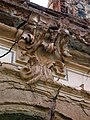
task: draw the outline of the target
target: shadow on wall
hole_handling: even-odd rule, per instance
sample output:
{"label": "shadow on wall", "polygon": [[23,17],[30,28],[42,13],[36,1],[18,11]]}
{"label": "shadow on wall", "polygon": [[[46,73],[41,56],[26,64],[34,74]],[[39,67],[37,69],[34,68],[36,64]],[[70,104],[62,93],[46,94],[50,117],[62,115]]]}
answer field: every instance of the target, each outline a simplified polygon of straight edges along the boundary
{"label": "shadow on wall", "polygon": [[22,113],[3,113],[5,114],[0,114],[0,120],[45,120],[41,118],[42,117],[36,116],[32,116],[26,115]]}

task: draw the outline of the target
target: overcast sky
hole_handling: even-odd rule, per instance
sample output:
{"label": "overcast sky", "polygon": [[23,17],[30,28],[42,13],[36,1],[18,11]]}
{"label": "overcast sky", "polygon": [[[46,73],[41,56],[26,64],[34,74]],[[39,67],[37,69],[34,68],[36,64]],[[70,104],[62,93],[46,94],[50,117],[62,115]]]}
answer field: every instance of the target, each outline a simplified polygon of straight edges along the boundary
{"label": "overcast sky", "polygon": [[32,2],[38,4],[42,6],[47,7],[48,1],[49,0],[29,0]]}

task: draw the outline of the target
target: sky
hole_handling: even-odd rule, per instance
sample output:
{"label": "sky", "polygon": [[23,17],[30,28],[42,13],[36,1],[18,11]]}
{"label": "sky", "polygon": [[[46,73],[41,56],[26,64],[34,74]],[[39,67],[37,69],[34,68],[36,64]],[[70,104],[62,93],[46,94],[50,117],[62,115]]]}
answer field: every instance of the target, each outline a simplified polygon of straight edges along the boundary
{"label": "sky", "polygon": [[38,4],[42,6],[47,7],[48,1],[49,0],[31,0],[29,1],[37,4]]}

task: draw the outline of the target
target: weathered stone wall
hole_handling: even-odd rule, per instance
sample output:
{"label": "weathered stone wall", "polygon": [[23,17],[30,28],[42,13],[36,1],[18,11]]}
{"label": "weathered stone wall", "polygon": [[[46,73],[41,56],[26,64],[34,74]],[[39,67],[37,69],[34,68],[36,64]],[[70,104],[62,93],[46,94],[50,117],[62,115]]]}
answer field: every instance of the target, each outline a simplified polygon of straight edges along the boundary
{"label": "weathered stone wall", "polygon": [[[27,114],[31,116],[38,116],[44,119],[48,120],[49,114],[50,116],[50,111],[53,105],[54,104],[55,106],[55,103],[51,102],[54,100],[52,98],[56,95],[58,88],[62,85],[50,85],[49,83],[45,83],[42,81],[40,81],[36,84],[32,86],[27,86],[27,85],[19,76],[19,67],[12,65],[3,63],[0,67],[0,114],[5,113],[23,113]],[[90,95],[88,92],[81,90],[83,91],[78,91],[69,87],[63,86],[62,86],[59,92],[59,95],[56,101],[55,111],[54,109],[55,116],[55,120],[89,120],[90,118]]]}
{"label": "weathered stone wall", "polygon": [[[57,33],[62,27],[66,27],[65,28],[66,33],[70,32],[70,34],[73,38],[74,39],[75,37],[74,43],[72,40],[69,46],[69,47],[77,50],[83,52],[87,52],[86,50],[87,46],[86,45],[84,49],[83,47],[83,43],[80,48],[79,47],[74,45],[76,39],[87,45],[90,45],[89,41],[89,25],[87,21],[85,21],[75,18],[75,20],[72,16],[68,16],[61,13],[58,13],[49,9],[44,8],[36,5],[32,3],[24,4],[23,3],[16,0],[12,0],[13,2],[5,0],[1,0],[0,9],[3,12],[0,12],[0,22],[2,22],[0,25],[0,43],[11,48],[11,45],[16,51],[16,46],[12,45],[12,43],[16,41],[18,44],[19,42],[19,47],[24,48],[20,46],[20,43],[23,42],[27,51],[32,45],[32,50],[29,51],[31,56],[33,52],[36,56],[36,57],[40,55],[38,53],[37,56],[35,51],[36,51],[39,46],[43,46],[45,53],[46,54],[41,53],[42,56],[38,58],[42,60],[40,62],[39,60],[38,68],[36,63],[34,65],[33,60],[32,58],[32,61],[33,65],[32,66],[29,60],[28,65],[29,63],[28,67],[33,69],[33,72],[35,69],[39,71],[40,70],[42,78],[46,78],[45,79],[41,79],[41,77],[36,81],[36,78],[34,79],[35,81],[33,85],[29,84],[26,83],[28,83],[25,79],[26,76],[21,79],[20,74],[19,76],[20,67],[12,64],[0,63],[0,113],[3,117],[4,113],[8,114],[13,113],[18,114],[20,113],[34,117],[34,116],[38,118],[34,120],[40,119],[51,120],[90,120],[90,93],[83,90],[79,91],[75,89],[59,84],[55,84],[55,81],[50,81],[46,80],[47,77],[51,80],[54,80],[50,78],[52,77],[48,77],[50,72],[47,68],[47,67],[43,67],[47,62],[48,61],[48,68],[53,68],[61,78],[61,73],[57,71],[62,70],[63,66],[55,59],[59,57],[57,56],[51,55],[52,50],[56,50],[55,49],[56,40],[53,44],[53,41],[50,43],[43,41],[39,41],[44,39],[40,37],[37,47],[37,41],[35,41],[35,44],[30,44],[34,42],[32,41],[30,37],[29,41],[29,47],[27,43],[28,43],[28,39],[25,42],[24,38],[27,38],[31,35],[29,30],[29,36],[26,34],[21,41],[17,41],[21,35],[23,31],[22,30],[18,30],[22,24],[23,22],[23,25],[28,23],[28,24],[32,25],[32,21],[35,17],[38,21],[40,16],[40,21],[37,22],[41,23],[41,27],[54,29],[52,25],[54,25],[55,29],[57,28]],[[84,56],[84,58],[82,58],[83,55],[78,54],[74,54],[76,58],[73,58],[73,64],[78,55],[82,61],[89,59],[88,60],[88,66],[90,66],[90,60],[89,55]],[[58,52],[60,53],[58,54],[63,53],[63,57],[65,57],[64,48],[65,43],[66,45],[66,39],[65,39],[64,43],[60,43],[60,41],[57,41],[57,46],[59,42],[61,45],[59,50],[63,50]],[[54,66],[52,67],[53,64],[49,64],[48,58],[51,60],[55,58]],[[63,58],[66,63],[70,63],[70,60],[68,59]],[[84,39],[85,38],[83,42],[83,38],[84,37],[79,34],[83,32],[85,33]],[[31,75],[27,78],[29,79],[29,83],[31,83]],[[73,66],[71,63],[72,69],[73,67],[77,68],[76,64]],[[44,61],[45,57],[45,55],[49,57],[47,57],[46,56],[47,61]],[[21,52],[24,56],[25,51]],[[28,72],[27,70],[26,72],[31,73],[30,72],[30,68]],[[43,19],[45,22],[45,24],[43,24]],[[57,22],[61,24],[56,25]],[[63,39],[62,33],[61,32],[60,37],[61,35]],[[80,65],[78,65],[79,70],[80,69]],[[87,70],[90,68],[83,68]],[[59,61],[64,61],[60,59],[59,59]],[[5,120],[4,117],[2,118]],[[61,28],[58,27],[61,26]],[[63,73],[62,76],[64,76]],[[8,25],[10,26],[5,26]],[[16,28],[11,28],[14,27]],[[24,32],[25,34],[25,29]],[[48,54],[47,52],[48,49]],[[42,65],[40,64],[43,63]]]}

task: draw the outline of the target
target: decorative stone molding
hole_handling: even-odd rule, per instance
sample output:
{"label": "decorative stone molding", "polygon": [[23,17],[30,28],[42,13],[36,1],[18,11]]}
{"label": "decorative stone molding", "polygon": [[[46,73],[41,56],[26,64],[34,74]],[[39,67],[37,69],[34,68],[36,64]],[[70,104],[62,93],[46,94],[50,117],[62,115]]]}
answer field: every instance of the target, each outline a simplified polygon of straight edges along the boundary
{"label": "decorative stone molding", "polygon": [[[59,76],[62,74],[64,74],[64,58],[67,57],[71,57],[71,56],[68,51],[69,51],[67,47],[68,41],[69,43],[70,36],[69,32],[66,27],[68,26],[57,28],[55,29],[57,30],[53,30],[53,27],[56,27],[49,24],[48,28],[43,28],[42,24],[38,23],[40,22],[36,23],[39,25],[33,24],[35,23],[34,19],[30,16],[29,20],[24,27],[23,33],[18,41],[17,48],[17,61],[21,61],[21,63],[27,63],[27,65],[23,68],[22,68],[20,72],[21,78],[28,80],[27,79],[30,81],[27,82],[28,84],[36,82],[43,77],[43,81],[45,78],[47,82],[47,80],[52,80],[53,82],[53,77],[51,76],[55,75]],[[30,24],[32,21],[32,25]],[[31,79],[31,81],[29,80]]]}
{"label": "decorative stone molding", "polygon": [[[8,26],[2,23],[0,23],[0,45],[10,48],[17,38],[18,39],[20,37],[23,31],[20,29],[17,30],[15,27]],[[17,47],[15,46],[13,49],[14,49]],[[4,31],[4,32],[3,33],[3,31]]]}

